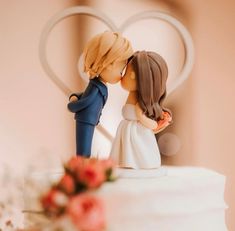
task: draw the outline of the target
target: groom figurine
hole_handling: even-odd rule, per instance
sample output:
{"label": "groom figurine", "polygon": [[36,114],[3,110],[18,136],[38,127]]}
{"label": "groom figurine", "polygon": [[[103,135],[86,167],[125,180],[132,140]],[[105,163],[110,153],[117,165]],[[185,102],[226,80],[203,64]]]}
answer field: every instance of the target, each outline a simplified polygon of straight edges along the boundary
{"label": "groom figurine", "polygon": [[84,71],[88,73],[90,80],[88,85],[84,92],[79,94],[75,93],[71,94],[69,98],[68,109],[75,114],[76,126],[76,154],[82,156],[89,158],[91,154],[91,147],[93,136],[95,126],[99,123],[99,119],[103,108],[106,102],[108,95],[108,91],[106,83],[115,84],[121,79],[123,69],[126,65],[127,59],[132,56],[133,52],[130,42],[117,32],[105,31],[105,32],[97,35],[88,42],[83,52],[84,58]]}

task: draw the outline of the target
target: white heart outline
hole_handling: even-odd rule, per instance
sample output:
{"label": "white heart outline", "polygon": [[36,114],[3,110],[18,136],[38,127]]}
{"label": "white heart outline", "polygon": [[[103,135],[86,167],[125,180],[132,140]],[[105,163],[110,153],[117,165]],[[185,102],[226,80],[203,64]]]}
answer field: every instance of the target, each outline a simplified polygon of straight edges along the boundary
{"label": "white heart outline", "polygon": [[69,96],[72,92],[60,78],[58,77],[50,66],[47,57],[46,47],[49,35],[55,25],[59,23],[62,20],[70,16],[72,16],[76,14],[80,14],[89,15],[93,17],[97,18],[103,22],[107,25],[110,30],[117,31],[118,29],[113,22],[107,17],[103,13],[95,11],[95,10],[89,7],[83,7],[77,6],[79,7],[71,7],[64,10],[58,13],[51,18],[44,27],[40,37],[39,46],[39,58],[42,66],[44,70],[50,79],[64,92],[66,96]]}
{"label": "white heart outline", "polygon": [[[78,14],[88,15],[96,18],[100,20],[106,24],[111,31],[118,31],[122,32],[131,24],[139,20],[150,18],[163,20],[171,24],[179,33],[182,38],[184,45],[186,55],[184,65],[181,71],[178,79],[173,86],[168,88],[168,95],[172,92],[182,83],[188,78],[193,66],[194,56],[194,51],[193,42],[190,34],[183,24],[173,17],[165,13],[157,11],[147,11],[136,14],[129,18],[121,25],[120,29],[103,13],[93,9],[89,7],[81,6],[77,6],[68,8],[60,12],[55,15],[48,21],[43,30],[41,34],[39,45],[39,58],[42,66],[47,75],[54,83],[60,89],[64,92],[66,96],[70,95],[72,92],[56,74],[50,66],[47,57],[46,47],[49,35],[55,25],[65,18]],[[102,125],[98,125],[98,128],[105,137],[112,142],[113,137]],[[81,70],[79,70],[81,75]]]}

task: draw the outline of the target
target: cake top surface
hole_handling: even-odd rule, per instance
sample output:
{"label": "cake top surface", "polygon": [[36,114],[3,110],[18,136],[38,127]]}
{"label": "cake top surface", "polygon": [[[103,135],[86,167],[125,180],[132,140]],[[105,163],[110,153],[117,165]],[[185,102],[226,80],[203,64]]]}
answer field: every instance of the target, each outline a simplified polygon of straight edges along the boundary
{"label": "cake top surface", "polygon": [[[200,167],[194,167],[188,166],[184,167],[178,166],[162,166],[161,168],[166,171],[164,175],[159,175],[155,177],[138,177],[143,173],[138,173],[143,170],[129,170],[137,173],[137,177],[130,177],[132,178],[125,177],[121,177],[116,180],[115,184],[111,183],[108,183],[101,188],[101,191],[105,192],[109,192],[109,190],[121,192],[121,191],[125,192],[140,193],[146,192],[154,190],[170,192],[191,192],[205,189],[213,185],[225,185],[225,176],[215,171],[206,168]],[[143,175],[144,173],[149,170],[144,170]]]}

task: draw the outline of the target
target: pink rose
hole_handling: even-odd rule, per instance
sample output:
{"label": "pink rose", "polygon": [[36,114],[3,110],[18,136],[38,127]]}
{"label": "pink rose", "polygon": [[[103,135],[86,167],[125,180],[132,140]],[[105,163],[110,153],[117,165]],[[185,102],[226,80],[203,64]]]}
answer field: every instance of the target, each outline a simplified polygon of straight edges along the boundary
{"label": "pink rose", "polygon": [[87,160],[85,164],[84,162],[83,168],[77,174],[77,180],[84,184],[89,188],[96,188],[98,187],[106,180],[105,171],[102,166],[98,161],[91,159],[88,162]]}
{"label": "pink rose", "polygon": [[52,215],[57,215],[61,213],[63,208],[66,207],[68,200],[67,196],[65,194],[58,190],[52,188],[52,189],[45,194],[45,195],[40,198],[41,203],[46,212]]}
{"label": "pink rose", "polygon": [[75,184],[74,180],[72,176],[68,174],[65,174],[61,179],[58,185],[58,187],[66,193],[69,194],[71,194],[75,192]]}
{"label": "pink rose", "polygon": [[101,201],[93,196],[84,193],[78,195],[74,197],[70,200],[67,208],[67,212],[73,222],[78,229],[82,231],[100,231],[104,229],[105,225],[104,207],[103,206],[102,201]]}
{"label": "pink rose", "polygon": [[105,170],[111,169],[115,167],[115,165],[113,161],[114,160],[108,159],[102,159],[104,160],[100,160],[101,166],[102,164]]}
{"label": "pink rose", "polygon": [[65,170],[66,169],[70,172],[74,173],[80,170],[81,166],[83,165],[84,159],[83,157],[79,156],[74,156],[76,157],[72,157],[65,166]]}

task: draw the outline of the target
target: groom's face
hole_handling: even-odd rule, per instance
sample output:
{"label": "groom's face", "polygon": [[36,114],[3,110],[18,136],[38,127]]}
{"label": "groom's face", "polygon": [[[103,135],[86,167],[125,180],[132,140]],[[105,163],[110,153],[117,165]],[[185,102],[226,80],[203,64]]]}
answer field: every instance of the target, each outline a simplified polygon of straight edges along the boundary
{"label": "groom's face", "polygon": [[117,61],[111,64],[101,72],[100,77],[101,75],[102,80],[111,84],[114,84],[119,82],[122,76],[123,69],[125,68],[126,64],[127,61],[125,60],[121,61]]}

